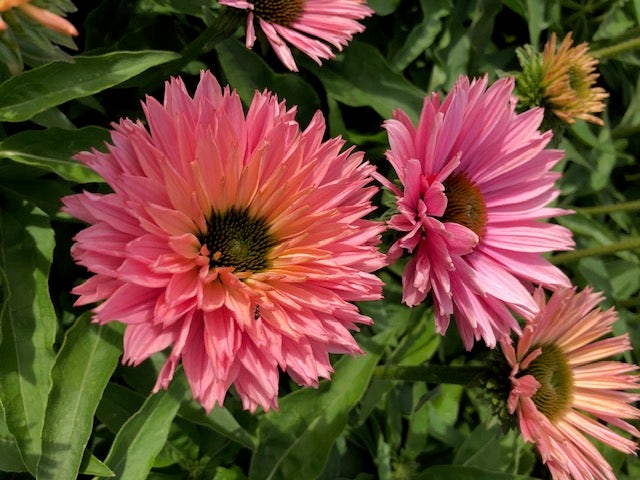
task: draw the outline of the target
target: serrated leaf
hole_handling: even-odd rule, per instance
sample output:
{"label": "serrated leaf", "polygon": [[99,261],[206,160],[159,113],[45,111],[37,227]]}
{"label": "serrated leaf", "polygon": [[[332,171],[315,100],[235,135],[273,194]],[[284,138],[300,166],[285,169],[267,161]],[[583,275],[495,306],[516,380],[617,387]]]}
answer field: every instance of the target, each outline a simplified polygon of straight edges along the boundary
{"label": "serrated leaf", "polygon": [[104,389],[117,364],[121,351],[121,339],[122,325],[118,324],[97,325],[91,323],[91,315],[87,313],[79,318],[74,325],[68,330],[52,371],[53,386],[49,398],[44,423],[42,453],[37,469],[38,477],[49,478],[54,474],[60,478],[75,478],[78,473],[86,446],[93,427],[94,415]]}
{"label": "serrated leaf", "polygon": [[50,63],[15,76],[0,84],[0,121],[17,122],[27,120],[38,113],[76,98],[80,98],[102,91],[127,80],[152,67],[178,58],[178,54],[173,52],[148,50],[135,52],[123,51],[94,56],[75,56],[72,62],[58,62]]}
{"label": "serrated leaf", "polygon": [[47,217],[40,209],[25,201],[8,198],[0,198],[0,267],[5,275],[2,299],[3,303],[0,325],[1,338],[0,347],[0,401],[4,407],[7,427],[15,438],[23,462],[30,472],[34,473],[41,451],[42,430],[48,393],[51,386],[50,372],[54,359],[53,345],[57,324],[56,315],[48,292],[48,277],[53,254],[54,236]]}
{"label": "serrated leaf", "polygon": [[14,161],[55,173],[64,179],[81,183],[98,182],[103,182],[102,178],[91,169],[71,158],[74,154],[92,147],[100,148],[109,138],[108,130],[98,127],[86,127],[75,130],[55,128],[44,130],[24,131],[7,138],[0,142],[0,156],[8,158]]}

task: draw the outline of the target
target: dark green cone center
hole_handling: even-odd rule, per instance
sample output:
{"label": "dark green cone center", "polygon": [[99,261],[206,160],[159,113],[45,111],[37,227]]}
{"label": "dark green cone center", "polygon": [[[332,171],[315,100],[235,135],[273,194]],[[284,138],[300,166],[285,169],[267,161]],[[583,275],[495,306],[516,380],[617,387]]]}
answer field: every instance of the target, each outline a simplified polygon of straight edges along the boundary
{"label": "dark green cone center", "polygon": [[263,219],[253,217],[245,210],[241,210],[234,207],[225,212],[213,212],[207,222],[207,232],[199,239],[207,246],[210,253],[210,267],[235,267],[235,271],[240,272],[248,271],[255,272],[263,270],[269,266],[267,255],[275,243],[266,223]]}
{"label": "dark green cone center", "polygon": [[288,26],[299,18],[302,12],[303,0],[254,0],[254,14],[259,17],[268,22],[284,26]]}
{"label": "dark green cone center", "polygon": [[571,403],[573,387],[573,378],[572,371],[563,352],[557,346],[550,344],[540,345],[543,353],[531,363],[524,373],[533,375],[541,385],[532,398],[539,411],[545,415],[551,422],[563,414]]}

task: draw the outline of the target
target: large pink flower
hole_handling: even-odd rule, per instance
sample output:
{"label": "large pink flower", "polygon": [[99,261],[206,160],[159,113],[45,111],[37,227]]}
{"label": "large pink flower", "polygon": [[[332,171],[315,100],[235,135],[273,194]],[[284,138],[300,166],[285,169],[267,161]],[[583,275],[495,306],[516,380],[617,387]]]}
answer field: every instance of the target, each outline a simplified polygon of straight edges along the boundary
{"label": "large pink flower", "polygon": [[542,253],[556,249],[569,249],[573,244],[571,232],[567,229],[538,220],[567,213],[559,208],[545,208],[559,193],[552,185],[559,174],[550,171],[563,155],[559,150],[544,150],[551,137],[551,132],[541,133],[537,130],[544,114],[541,109],[515,114],[515,99],[512,95],[513,79],[507,78],[498,81],[488,88],[486,77],[471,82],[465,76],[459,79],[443,103],[436,94],[425,98],[421,115],[416,127],[402,110],[397,110],[384,125],[388,133],[390,146],[387,156],[398,176],[403,188],[379,178],[397,197],[397,212],[388,224],[402,235],[389,250],[390,259],[398,258],[404,249],[413,254],[403,273],[403,301],[411,306],[418,304],[432,291],[438,332],[445,333],[453,313],[466,348],[470,350],[475,339],[483,338],[488,346],[495,346],[497,337],[519,328],[508,307],[525,316],[535,315],[537,308],[531,297],[531,284],[540,284],[551,288],[570,285],[566,276],[542,257]]}
{"label": "large pink flower", "polygon": [[288,110],[271,93],[256,93],[245,116],[238,94],[222,88],[211,74],[203,73],[193,99],[179,78],[167,83],[164,104],[149,97],[143,105],[149,128],[126,119],[114,126],[109,153],[83,152],[76,158],[102,175],[114,191],[109,194],[82,193],[64,198],[65,211],[92,225],[77,234],[72,251],[75,260],[96,274],[74,290],[81,305],[105,300],[94,309],[96,322],[120,321],[126,324],[123,361],[134,365],[171,346],[170,352],[154,389],[167,387],[181,359],[194,396],[209,410],[222,402],[232,383],[247,410],[277,408],[279,366],[301,385],[316,386],[320,377],[328,378],[332,370],[327,353],[361,353],[349,330],[371,322],[350,302],[377,299],[381,297],[381,282],[372,272],[384,265],[384,256],[375,249],[384,226],[362,218],[373,210],[370,200],[378,189],[369,185],[374,168],[351,150],[340,152],[345,142],[337,137],[323,142],[325,123],[319,112],[303,132],[294,118],[295,109]]}
{"label": "large pink flower", "polygon": [[246,44],[249,49],[254,45],[256,38],[254,19],[256,17],[261,28],[278,57],[286,67],[293,71],[298,70],[287,42],[301,51],[320,64],[322,59],[335,58],[330,45],[341,51],[352,38],[353,34],[364,31],[365,27],[358,21],[373,14],[373,10],[366,6],[366,0],[255,0],[251,1],[237,0],[219,0],[220,4],[248,10]]}
{"label": "large pink flower", "polygon": [[522,337],[514,348],[509,339],[501,340],[501,348],[511,368],[511,391],[508,401],[508,409],[511,414],[517,413],[523,439],[536,445],[555,480],[583,480],[600,479],[615,480],[615,476],[609,464],[584,434],[600,441],[624,453],[634,453],[637,448],[636,442],[613,431],[606,423],[640,438],[640,432],[624,419],[640,419],[640,411],[630,404],[640,399],[640,395],[627,391],[640,389],[640,377],[636,374],[637,366],[604,359],[625,352],[631,348],[628,334],[605,338],[611,334],[616,315],[614,310],[601,311],[596,307],[603,297],[587,289],[577,294],[574,289],[563,289],[554,293],[546,305],[543,290],[536,290],[535,297],[540,307],[540,313],[526,324]]}

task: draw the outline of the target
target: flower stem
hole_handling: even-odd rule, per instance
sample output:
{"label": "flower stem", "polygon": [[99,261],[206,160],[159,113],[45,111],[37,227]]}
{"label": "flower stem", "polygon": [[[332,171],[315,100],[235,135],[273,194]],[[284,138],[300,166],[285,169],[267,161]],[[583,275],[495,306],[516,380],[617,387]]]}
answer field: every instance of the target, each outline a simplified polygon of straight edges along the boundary
{"label": "flower stem", "polygon": [[640,48],[640,37],[636,37],[626,41],[620,42],[610,46],[595,50],[593,50],[589,53],[596,58],[611,57],[627,51],[636,49]]}
{"label": "flower stem", "polygon": [[640,248],[640,237],[632,237],[630,238],[606,245],[600,245],[593,247],[583,249],[554,255],[550,260],[555,265],[573,262],[586,257],[604,255],[627,250],[631,250]]}
{"label": "flower stem", "polygon": [[209,26],[192,42],[181,52],[181,57],[178,61],[182,67],[202,54],[212,49],[216,44],[232,35],[237,29],[241,25],[243,16],[236,8],[226,8],[219,17]]}
{"label": "flower stem", "polygon": [[629,211],[636,210],[640,210],[640,199],[632,201],[614,204],[593,206],[593,207],[576,208],[580,213],[597,215],[595,214],[607,214],[615,212]]}
{"label": "flower stem", "polygon": [[625,300],[620,300],[616,302],[616,307],[621,308],[628,308],[639,307],[640,305],[640,297],[636,296]]}
{"label": "flower stem", "polygon": [[616,139],[630,137],[640,132],[640,125],[636,124],[637,125],[633,125],[626,127],[618,127],[612,130],[611,133],[612,138]]}
{"label": "flower stem", "polygon": [[422,381],[432,383],[441,383],[463,385],[467,385],[485,371],[485,368],[480,366],[453,366],[435,365],[413,366],[383,365],[377,367],[374,372],[374,378],[391,380]]}
{"label": "flower stem", "polygon": [[180,57],[175,60],[150,69],[136,77],[136,83],[142,85],[150,84],[158,80],[158,78],[165,79],[180,72],[183,68],[203,54],[209,51],[218,43],[224,40],[232,35],[242,23],[242,16],[237,9],[231,8],[226,8],[223,12],[189,44],[180,52]]}

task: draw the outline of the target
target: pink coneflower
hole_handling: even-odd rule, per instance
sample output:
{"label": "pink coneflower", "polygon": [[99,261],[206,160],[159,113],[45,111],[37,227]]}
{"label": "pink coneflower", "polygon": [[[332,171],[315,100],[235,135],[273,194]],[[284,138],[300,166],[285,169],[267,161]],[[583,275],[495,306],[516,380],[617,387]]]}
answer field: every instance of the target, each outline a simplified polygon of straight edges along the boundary
{"label": "pink coneflower", "polygon": [[563,155],[561,151],[544,149],[551,137],[551,132],[538,132],[543,113],[539,108],[520,114],[514,113],[513,78],[500,79],[487,89],[487,76],[474,82],[462,76],[442,104],[437,94],[426,97],[417,128],[403,111],[397,110],[384,125],[388,133],[390,146],[387,156],[398,176],[403,189],[382,178],[379,180],[395,194],[398,212],[389,220],[389,226],[403,235],[390,247],[389,256],[393,261],[405,250],[413,255],[403,271],[403,301],[410,306],[418,305],[433,290],[437,330],[444,334],[453,313],[466,349],[470,349],[475,339],[482,338],[488,346],[495,346],[497,337],[519,328],[507,306],[523,316],[535,314],[537,307],[531,296],[531,284],[541,284],[548,287],[568,286],[569,282],[564,274],[542,257],[541,253],[556,249],[568,249],[573,245],[571,231],[539,220],[568,212],[557,208],[545,208],[559,193],[552,185],[559,174],[549,171]]}
{"label": "pink coneflower", "polygon": [[[62,17],[42,8],[30,4],[30,0],[0,0],[0,13],[7,11],[15,7],[44,26],[52,30],[71,36],[77,36],[78,32],[74,26],[68,21]],[[0,31],[5,31],[8,27],[7,25],[0,16]]]}
{"label": "pink coneflower", "polygon": [[135,365],[157,352],[172,347],[154,390],[167,387],[180,360],[194,395],[208,410],[221,403],[232,384],[248,410],[277,408],[279,366],[301,385],[317,386],[319,377],[328,378],[332,370],[327,353],[361,353],[349,330],[371,322],[350,302],[377,299],[381,297],[381,282],[372,272],[384,265],[384,256],[375,249],[384,226],[362,218],[373,210],[370,199],[378,189],[369,185],[374,167],[350,149],[340,153],[345,142],[337,137],[324,142],[325,121],[318,111],[305,131],[300,131],[293,108],[289,110],[270,93],[256,93],[245,116],[238,94],[222,88],[210,73],[203,73],[193,99],[179,78],[166,85],[164,105],[149,97],[143,106],[149,127],[125,119],[113,127],[108,153],[82,152],[76,158],[103,176],[115,193],[101,195],[87,192],[64,198],[65,211],[93,225],[77,234],[72,251],[75,260],[96,274],[74,290],[78,306],[104,300],[95,310],[95,320],[104,323],[117,320],[126,324],[123,361]]}
{"label": "pink coneflower", "polygon": [[250,2],[242,0],[219,0],[220,4],[248,10],[246,33],[246,46],[251,49],[256,39],[254,20],[256,16],[259,25],[278,57],[286,67],[293,71],[298,70],[287,42],[301,51],[320,64],[322,59],[329,59],[335,56],[331,49],[330,44],[340,51],[352,38],[353,34],[364,31],[365,27],[358,21],[373,14],[373,10],[366,6],[366,0],[255,0]]}
{"label": "pink coneflower", "polygon": [[515,349],[508,338],[501,342],[501,348],[511,368],[511,390],[508,401],[508,409],[511,414],[517,413],[524,440],[535,444],[554,479],[600,479],[615,480],[615,476],[609,464],[584,434],[625,453],[636,453],[636,442],[625,438],[608,427],[607,423],[639,438],[640,432],[624,419],[640,419],[640,410],[631,406],[640,396],[627,391],[640,389],[637,366],[604,359],[631,349],[629,335],[602,338],[611,334],[616,315],[614,310],[601,311],[596,307],[603,297],[587,288],[578,294],[572,289],[563,289],[555,292],[546,305],[543,290],[535,291],[535,298],[541,308],[539,314],[527,323]]}

